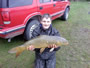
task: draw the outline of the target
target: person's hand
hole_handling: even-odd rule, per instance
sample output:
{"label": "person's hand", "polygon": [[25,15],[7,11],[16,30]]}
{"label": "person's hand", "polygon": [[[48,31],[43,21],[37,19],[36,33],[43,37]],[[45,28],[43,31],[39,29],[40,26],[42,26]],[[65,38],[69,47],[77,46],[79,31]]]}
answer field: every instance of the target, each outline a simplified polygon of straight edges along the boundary
{"label": "person's hand", "polygon": [[35,49],[33,45],[29,45],[31,46],[27,47],[27,50],[33,51]]}
{"label": "person's hand", "polygon": [[48,48],[58,48],[58,46],[54,44],[50,45],[49,44]]}

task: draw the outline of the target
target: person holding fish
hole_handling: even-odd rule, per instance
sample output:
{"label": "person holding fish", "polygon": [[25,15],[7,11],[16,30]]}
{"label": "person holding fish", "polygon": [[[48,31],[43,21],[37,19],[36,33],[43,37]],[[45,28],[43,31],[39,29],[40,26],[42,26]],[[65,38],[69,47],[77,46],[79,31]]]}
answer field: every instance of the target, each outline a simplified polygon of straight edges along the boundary
{"label": "person holding fish", "polygon": [[[27,49],[31,51],[35,51],[35,58],[36,56],[35,61],[35,68],[55,68],[56,66],[56,55],[55,57],[56,51],[57,51],[61,48],[60,47],[55,45],[56,44],[51,44],[53,45],[50,45],[46,48],[41,50],[44,52],[40,53],[40,49],[38,48],[36,48],[32,45],[30,45]],[[36,28],[32,33],[32,39],[37,37],[38,36],[43,35],[56,36],[60,36],[59,32],[54,28],[52,26],[52,22],[51,18],[49,14],[44,14],[41,18],[39,27]]]}

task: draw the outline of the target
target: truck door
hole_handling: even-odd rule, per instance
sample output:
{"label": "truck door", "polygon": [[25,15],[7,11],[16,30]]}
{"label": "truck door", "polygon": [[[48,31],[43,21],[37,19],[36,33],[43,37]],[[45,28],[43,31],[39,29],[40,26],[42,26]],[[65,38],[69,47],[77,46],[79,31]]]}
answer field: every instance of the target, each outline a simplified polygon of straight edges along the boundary
{"label": "truck door", "polygon": [[47,13],[51,15],[53,12],[52,7],[53,9],[52,0],[38,0],[38,11],[42,14],[43,14]]}
{"label": "truck door", "polygon": [[53,13],[54,12],[53,16],[55,16],[59,15],[64,11],[62,9],[63,5],[61,0],[53,0],[53,11],[54,9]]}
{"label": "truck door", "polygon": [[68,0],[60,0],[62,6],[61,9],[64,10],[65,10],[67,3],[68,5]]}

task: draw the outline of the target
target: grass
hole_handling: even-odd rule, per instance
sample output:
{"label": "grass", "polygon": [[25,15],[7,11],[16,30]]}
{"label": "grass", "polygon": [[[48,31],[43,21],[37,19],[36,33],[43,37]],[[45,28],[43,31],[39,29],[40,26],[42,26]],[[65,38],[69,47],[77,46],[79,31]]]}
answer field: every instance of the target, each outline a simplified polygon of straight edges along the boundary
{"label": "grass", "polygon": [[[69,44],[70,42],[69,46],[62,46],[60,50],[56,53],[56,68],[90,68],[90,13],[89,15],[90,10],[89,7],[90,9],[90,4],[87,2],[71,2],[71,8],[68,21],[62,21],[59,19],[54,20],[53,22],[53,26],[60,32],[61,36],[65,37],[67,40],[68,38]],[[3,39],[0,38],[0,68],[33,68],[35,56],[34,58],[34,52],[32,52],[26,51],[21,54],[16,60],[15,55],[16,54],[8,54],[8,50],[16,46],[23,44],[25,42],[22,37],[23,36],[20,36],[13,38],[11,43],[8,43],[7,40]]]}

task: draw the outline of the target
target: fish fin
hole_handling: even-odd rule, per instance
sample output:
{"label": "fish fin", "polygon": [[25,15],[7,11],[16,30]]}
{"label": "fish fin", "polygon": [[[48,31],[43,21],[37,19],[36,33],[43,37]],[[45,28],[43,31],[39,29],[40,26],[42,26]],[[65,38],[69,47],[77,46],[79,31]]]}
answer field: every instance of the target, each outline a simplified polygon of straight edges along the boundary
{"label": "fish fin", "polygon": [[53,48],[51,48],[50,51],[51,52],[55,49]]}
{"label": "fish fin", "polygon": [[15,47],[9,50],[8,53],[17,53],[18,49],[23,47],[25,46],[22,45]]}
{"label": "fish fin", "polygon": [[24,50],[20,50],[16,52],[16,58],[21,54]]}
{"label": "fish fin", "polygon": [[41,48],[40,51],[41,54],[45,49],[46,48]]}
{"label": "fish fin", "polygon": [[7,52],[10,53],[16,53],[17,51],[17,47],[11,49]]}
{"label": "fish fin", "polygon": [[19,47],[18,51],[16,53],[16,58],[26,49],[22,46],[20,47]]}
{"label": "fish fin", "polygon": [[9,50],[8,53],[16,53],[16,57],[18,57],[26,48],[23,46],[18,46],[16,47],[15,47]]}

